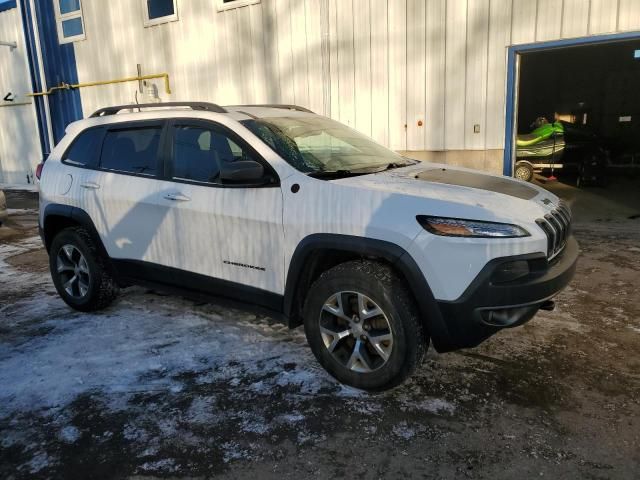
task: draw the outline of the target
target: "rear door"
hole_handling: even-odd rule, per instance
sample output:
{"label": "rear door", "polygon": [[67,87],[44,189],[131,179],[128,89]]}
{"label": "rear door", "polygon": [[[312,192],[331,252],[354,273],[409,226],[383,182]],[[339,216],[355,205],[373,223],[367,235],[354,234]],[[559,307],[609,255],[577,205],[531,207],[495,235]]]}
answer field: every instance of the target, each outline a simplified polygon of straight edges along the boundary
{"label": "rear door", "polygon": [[[173,267],[238,284],[280,294],[284,291],[283,254],[282,195],[276,174],[254,149],[228,128],[212,122],[192,119],[175,119],[169,126],[169,155],[165,175],[172,183],[173,190],[169,196],[170,209],[167,220],[163,224],[160,236],[168,249],[171,243],[179,246],[171,260]],[[223,163],[249,159],[263,163],[268,180],[249,185],[226,184],[220,180],[220,167]]]}
{"label": "rear door", "polygon": [[97,162],[93,169],[85,171],[79,180],[80,205],[91,217],[110,257],[114,258],[163,264],[171,253],[163,251],[159,248],[158,232],[168,213],[167,203],[164,197],[171,187],[162,180],[162,148],[165,132],[165,121],[144,121],[114,124],[106,127]]}

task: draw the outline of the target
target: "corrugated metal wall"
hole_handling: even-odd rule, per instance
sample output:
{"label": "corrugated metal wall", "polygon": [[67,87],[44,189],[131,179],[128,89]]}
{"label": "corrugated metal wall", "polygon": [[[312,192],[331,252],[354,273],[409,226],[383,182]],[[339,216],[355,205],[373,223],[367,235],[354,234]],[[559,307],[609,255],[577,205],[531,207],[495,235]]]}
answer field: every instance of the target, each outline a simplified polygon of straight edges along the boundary
{"label": "corrugated metal wall", "polygon": [[[27,183],[27,175],[33,175],[35,166],[41,159],[41,152],[34,106],[30,100],[23,95],[31,91],[31,83],[28,71],[24,41],[18,9],[14,8],[0,12],[0,40],[13,42],[17,42],[18,48],[12,51],[8,47],[0,46],[0,183]],[[13,103],[2,100],[10,91],[15,99]]]}
{"label": "corrugated metal wall", "polygon": [[[506,48],[510,45],[640,28],[640,0],[263,0],[257,5],[217,12],[214,0],[178,0],[180,21],[143,28],[142,3],[128,0],[83,0],[87,40],[75,44],[80,81],[87,81],[133,75],[139,62],[146,73],[169,71],[174,89],[171,99],[197,99],[229,104],[271,102],[296,103],[335,117],[397,150],[479,150],[503,148]],[[85,115],[102,105],[132,101],[135,85],[87,89],[81,93]],[[474,133],[474,125],[479,125],[480,133]]]}

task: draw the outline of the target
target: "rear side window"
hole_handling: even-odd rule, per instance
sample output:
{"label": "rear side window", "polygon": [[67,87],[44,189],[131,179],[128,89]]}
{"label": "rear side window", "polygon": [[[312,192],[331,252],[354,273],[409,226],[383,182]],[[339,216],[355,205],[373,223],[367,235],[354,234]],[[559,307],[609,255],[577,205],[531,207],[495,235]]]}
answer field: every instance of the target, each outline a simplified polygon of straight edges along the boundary
{"label": "rear side window", "polygon": [[158,170],[158,150],[162,129],[161,127],[142,127],[128,129],[112,130],[108,131],[104,139],[100,164],[101,168],[115,171],[154,176]]}
{"label": "rear side window", "polygon": [[76,139],[72,143],[65,153],[62,159],[67,164],[78,166],[83,166],[94,165],[99,153],[100,142],[103,135],[103,128],[93,128],[80,133]]}

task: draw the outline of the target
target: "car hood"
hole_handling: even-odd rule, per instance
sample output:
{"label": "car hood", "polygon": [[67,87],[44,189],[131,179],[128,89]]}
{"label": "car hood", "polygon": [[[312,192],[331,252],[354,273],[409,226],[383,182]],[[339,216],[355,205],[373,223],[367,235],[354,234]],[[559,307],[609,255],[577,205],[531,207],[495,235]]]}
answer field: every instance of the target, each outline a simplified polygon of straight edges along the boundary
{"label": "car hood", "polygon": [[508,218],[531,219],[539,218],[558,206],[559,202],[558,197],[538,186],[512,178],[485,173],[470,169],[441,164],[421,163],[412,166],[371,174],[335,180],[337,184],[359,188],[382,190],[392,194],[408,195],[431,200],[430,214],[439,215],[473,215],[473,218],[492,220]]}

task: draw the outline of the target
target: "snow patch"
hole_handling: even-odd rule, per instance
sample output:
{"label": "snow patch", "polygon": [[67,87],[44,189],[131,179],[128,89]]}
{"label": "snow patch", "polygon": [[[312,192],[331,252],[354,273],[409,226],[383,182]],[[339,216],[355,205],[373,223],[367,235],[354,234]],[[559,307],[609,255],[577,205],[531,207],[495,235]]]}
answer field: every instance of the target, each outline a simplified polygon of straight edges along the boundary
{"label": "snow patch", "polygon": [[408,426],[407,421],[403,421],[393,427],[392,432],[395,436],[405,440],[408,440],[412,438],[416,435],[416,430]]}
{"label": "snow patch", "polygon": [[280,416],[279,418],[282,422],[287,423],[295,423],[303,421],[306,417],[303,415],[299,413],[291,413],[289,414],[285,414]]}
{"label": "snow patch", "polygon": [[433,414],[440,414],[445,413],[451,415],[455,414],[456,407],[454,404],[443,399],[437,398],[428,398],[423,400],[416,403],[415,407],[420,410],[426,411]]}
{"label": "snow patch", "polygon": [[58,435],[61,441],[70,444],[74,443],[80,438],[81,434],[80,430],[76,426],[70,425],[61,429]]}
{"label": "snow patch", "polygon": [[30,473],[34,474],[39,472],[44,469],[50,466],[52,462],[50,458],[45,451],[36,453],[26,465]]}
{"label": "snow patch", "polygon": [[147,471],[177,472],[179,469],[175,462],[175,460],[170,458],[150,462],[146,462],[140,466],[141,469]]}
{"label": "snow patch", "polygon": [[238,443],[234,442],[226,442],[221,445],[224,451],[223,458],[224,463],[228,463],[235,460],[246,459],[250,459],[251,456],[249,451],[241,447]]}

